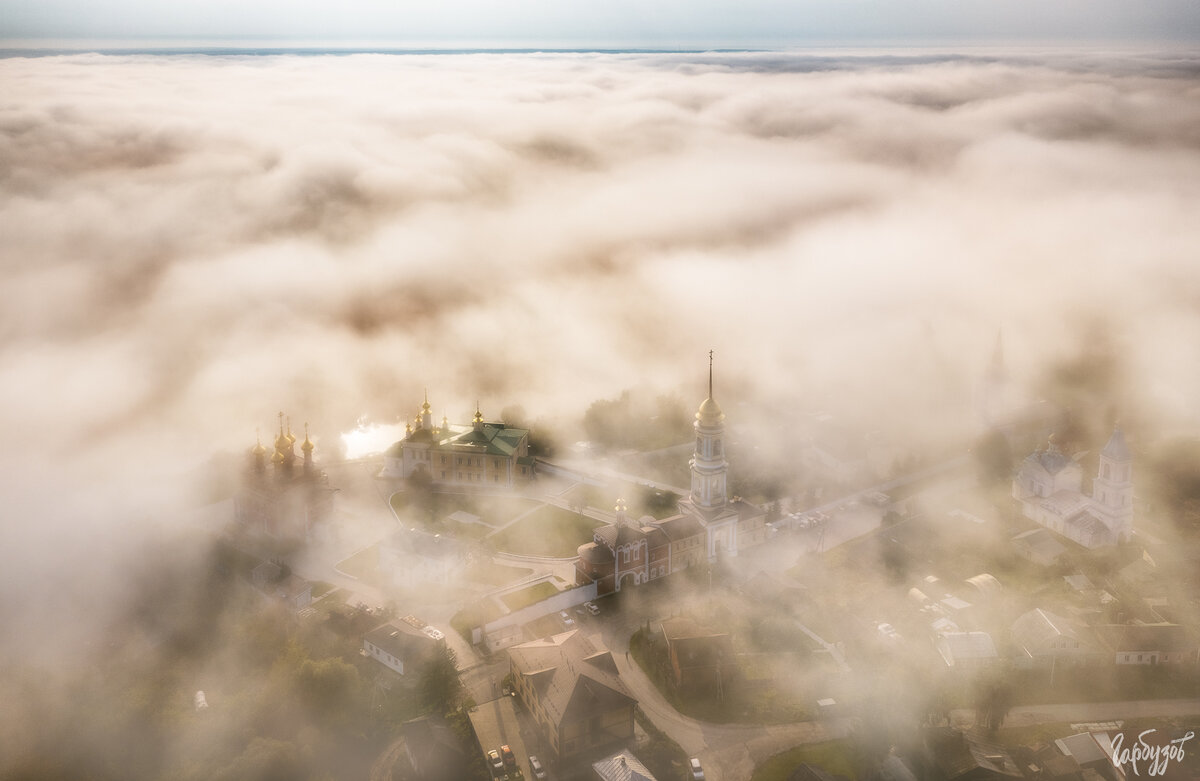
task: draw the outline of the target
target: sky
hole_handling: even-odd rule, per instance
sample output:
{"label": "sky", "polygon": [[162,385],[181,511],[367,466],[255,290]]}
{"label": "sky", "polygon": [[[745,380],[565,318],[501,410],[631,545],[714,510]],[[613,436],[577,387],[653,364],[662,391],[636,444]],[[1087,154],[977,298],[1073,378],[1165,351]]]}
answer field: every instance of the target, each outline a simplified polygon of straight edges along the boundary
{"label": "sky", "polygon": [[835,41],[904,44],[993,41],[1018,42],[1122,41],[1192,43],[1200,39],[1200,7],[1191,0],[1014,0],[760,0],[660,0],[656,2],[568,0],[514,0],[500,4],[486,0],[452,0],[436,3],[382,0],[351,0],[334,4],[320,0],[177,0],[167,3],[150,0],[3,0],[0,4],[0,38],[13,39],[182,39],[319,39],[327,41],[379,41],[398,46],[433,42],[467,42],[496,45],[591,45],[664,47],[785,45]]}

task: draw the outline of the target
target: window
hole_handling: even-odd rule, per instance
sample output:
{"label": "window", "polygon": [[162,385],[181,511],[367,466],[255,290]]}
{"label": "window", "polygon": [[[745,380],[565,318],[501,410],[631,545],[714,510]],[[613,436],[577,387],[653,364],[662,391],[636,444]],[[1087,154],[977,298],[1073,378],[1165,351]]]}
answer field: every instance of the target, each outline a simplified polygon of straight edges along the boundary
{"label": "window", "polygon": [[456,465],[462,465],[462,458],[460,457],[456,457]]}
{"label": "window", "polygon": [[441,479],[446,479],[446,476],[447,474],[445,470],[442,470],[441,473]]}
{"label": "window", "polygon": [[440,463],[444,465],[445,464],[447,463],[447,457],[443,454],[440,458]]}

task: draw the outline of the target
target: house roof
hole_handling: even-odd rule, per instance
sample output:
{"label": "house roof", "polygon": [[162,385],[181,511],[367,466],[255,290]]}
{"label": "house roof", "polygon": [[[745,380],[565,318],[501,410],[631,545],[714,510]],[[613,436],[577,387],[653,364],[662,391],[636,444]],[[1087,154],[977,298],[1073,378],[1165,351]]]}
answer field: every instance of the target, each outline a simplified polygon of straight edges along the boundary
{"label": "house roof", "polygon": [[660,521],[656,524],[667,536],[672,542],[703,534],[705,528],[696,516],[681,514]]}
{"label": "house roof", "polygon": [[1199,645],[1195,637],[1189,634],[1186,628],[1177,624],[1160,623],[1156,624],[1124,625],[1105,625],[1094,627],[1099,639],[1114,653],[1136,652],[1174,652],[1195,651]]}
{"label": "house roof", "polygon": [[1039,608],[1027,612],[1019,617],[1012,626],[1013,640],[1028,651],[1032,651],[1046,648],[1048,644],[1060,638],[1066,638],[1083,644],[1087,642],[1078,629],[1067,619]]}
{"label": "house roof", "polygon": [[981,595],[988,597],[994,597],[999,596],[1002,591],[1001,583],[992,575],[988,573],[983,573],[967,579],[967,583],[973,586],[979,591]]}
{"label": "house roof", "polygon": [[926,734],[926,743],[937,766],[950,781],[980,768],[999,775],[1021,778],[1022,774],[1011,756],[1005,748],[974,733],[966,733],[948,728],[935,728]]}
{"label": "house roof", "polygon": [[409,433],[401,442],[389,449],[388,455],[398,455],[403,444],[429,443],[434,449],[464,447],[481,450],[489,455],[511,456],[519,450],[521,442],[528,436],[528,430],[509,426],[502,423],[484,422],[479,430],[473,426],[451,425],[447,428],[430,429],[426,428],[418,428]]}
{"label": "house roof", "polygon": [[664,546],[669,545],[670,539],[663,530],[654,527],[644,526],[641,530],[646,538],[648,548],[655,549]]}
{"label": "house roof", "polygon": [[1047,474],[1054,475],[1076,462],[1062,453],[1052,439],[1045,450],[1036,451],[1025,458],[1025,464],[1043,469]]}
{"label": "house roof", "polygon": [[993,659],[997,657],[997,652],[991,636],[985,632],[950,632],[939,635],[936,645],[947,666],[953,667],[959,662],[971,660],[980,660]]}
{"label": "house roof", "polygon": [[1050,532],[1043,528],[1037,528],[1015,536],[1011,541],[1019,547],[1025,548],[1041,556],[1051,559],[1056,558],[1066,553],[1066,549]]}
{"label": "house roof", "polygon": [[614,562],[614,556],[612,548],[592,542],[590,542],[578,547],[577,552],[580,557],[594,564],[607,564]]}
{"label": "house roof", "polygon": [[615,549],[626,545],[635,544],[646,539],[646,534],[642,531],[625,524],[608,524],[594,529],[594,536],[610,548]]}
{"label": "house roof", "polygon": [[437,645],[436,641],[404,623],[389,622],[367,633],[364,637],[364,642],[368,642],[408,664],[418,662],[433,651]]}
{"label": "house roof", "polygon": [[592,764],[592,768],[601,781],[656,781],[650,771],[633,755],[626,748]]}
{"label": "house roof", "polygon": [[[1108,761],[1112,745],[1108,741],[1107,735],[1103,736],[1103,744],[1093,733],[1079,733],[1065,738],[1056,739],[1055,743],[1063,754],[1072,758],[1080,765],[1098,761]],[[1108,744],[1107,749],[1104,744]]]}
{"label": "house roof", "polygon": [[561,725],[564,721],[594,715],[636,703],[619,677],[615,663],[608,649],[596,648],[578,629],[509,648],[511,666],[529,679],[550,720]]}

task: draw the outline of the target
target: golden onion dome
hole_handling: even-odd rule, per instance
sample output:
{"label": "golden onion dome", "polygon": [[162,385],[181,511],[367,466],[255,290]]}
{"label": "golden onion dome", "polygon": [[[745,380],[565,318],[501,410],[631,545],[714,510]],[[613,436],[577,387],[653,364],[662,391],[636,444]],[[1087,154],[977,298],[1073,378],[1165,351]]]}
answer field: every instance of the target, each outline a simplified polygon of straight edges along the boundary
{"label": "golden onion dome", "polygon": [[290,445],[295,443],[296,437],[292,433],[290,429],[290,415],[287,420],[287,430],[286,437]]}
{"label": "golden onion dome", "polygon": [[281,451],[277,449],[272,456],[271,461],[276,464],[282,463],[285,459],[284,455]]}
{"label": "golden onion dome", "polygon": [[256,456],[260,456],[266,454],[266,448],[260,444],[262,443],[258,441],[252,450],[252,454]]}
{"label": "golden onion dome", "polygon": [[304,441],[301,447],[303,451],[307,452],[311,452],[315,446],[311,441],[309,437],[308,429],[308,425],[306,422],[305,427],[305,432],[306,436]]}

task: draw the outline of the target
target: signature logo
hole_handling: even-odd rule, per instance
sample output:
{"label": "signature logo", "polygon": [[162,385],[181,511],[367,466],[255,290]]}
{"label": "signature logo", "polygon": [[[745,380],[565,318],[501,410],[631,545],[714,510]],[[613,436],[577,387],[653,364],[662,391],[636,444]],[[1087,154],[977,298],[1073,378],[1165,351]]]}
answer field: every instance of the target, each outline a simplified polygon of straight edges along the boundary
{"label": "signature logo", "polygon": [[1156,733],[1156,729],[1148,729],[1138,734],[1137,743],[1129,747],[1124,746],[1125,733],[1118,733],[1112,740],[1113,753],[1111,760],[1114,766],[1120,771],[1124,765],[1129,765],[1135,775],[1140,775],[1139,762],[1148,762],[1149,776],[1161,776],[1168,768],[1171,761],[1181,762],[1184,757],[1184,744],[1194,737],[1194,732],[1189,731],[1183,736],[1163,744],[1152,745],[1146,740],[1147,736]]}

